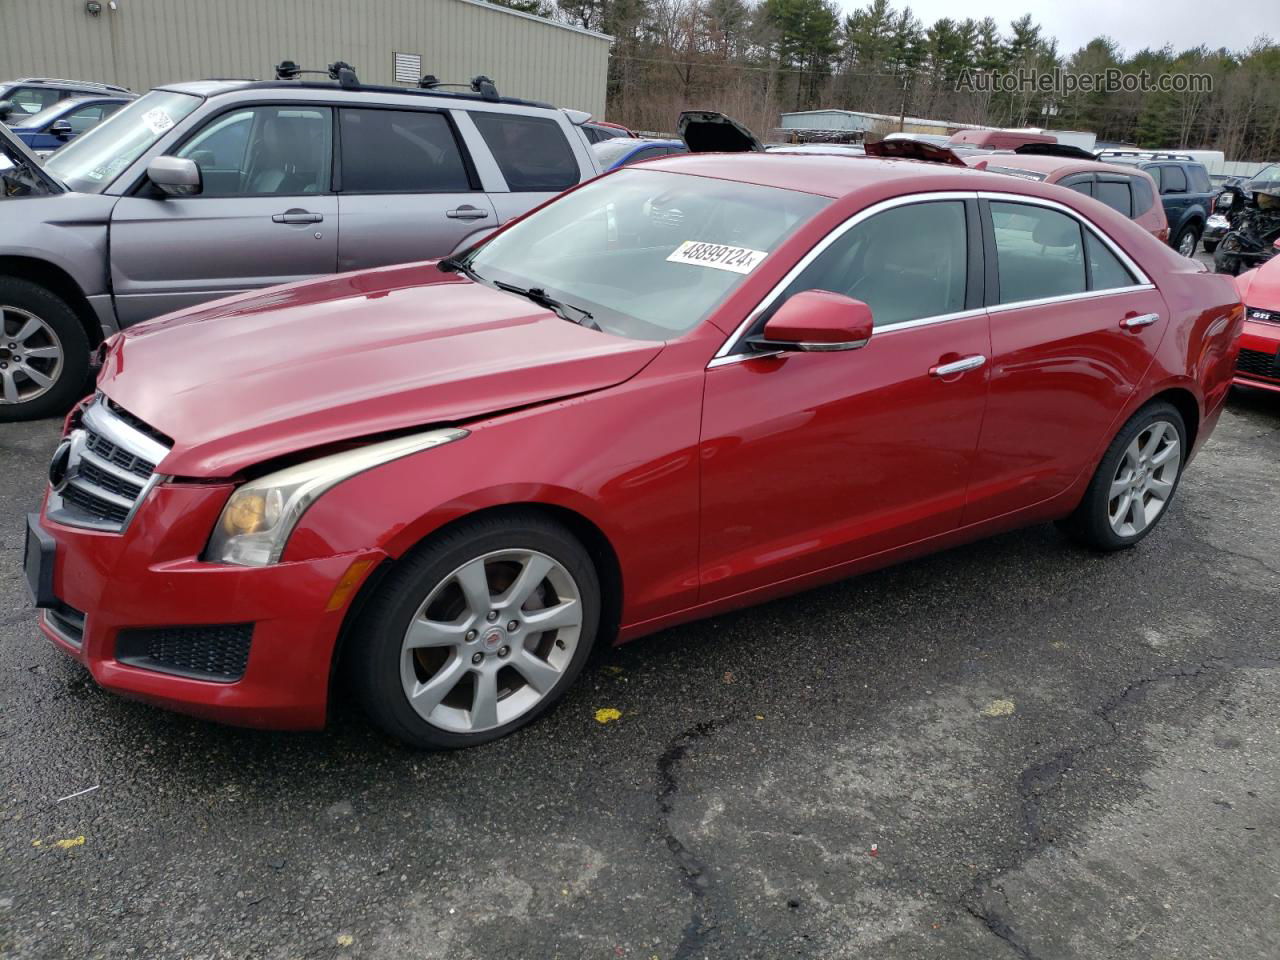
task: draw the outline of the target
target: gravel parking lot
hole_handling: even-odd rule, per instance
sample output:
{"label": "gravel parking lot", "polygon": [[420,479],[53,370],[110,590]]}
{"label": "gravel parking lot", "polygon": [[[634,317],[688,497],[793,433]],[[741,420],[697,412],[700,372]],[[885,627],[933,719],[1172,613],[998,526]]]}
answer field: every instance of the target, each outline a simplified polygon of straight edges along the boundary
{"label": "gravel parking lot", "polygon": [[[1280,728],[1276,463],[1280,456],[1280,401],[1239,393],[1159,530],[1132,553],[1100,557],[1074,548],[1042,526],[601,653],[562,708],[542,723],[484,748],[447,755],[415,755],[379,737],[351,707],[341,706],[325,734],[270,734],[211,726],[103,694],[80,667],[39,638],[21,575],[21,512],[36,507],[56,423],[6,425],[0,439],[6,482],[0,496],[0,640],[6,652],[0,698],[0,955],[7,957],[287,958],[654,957],[1256,957],[1280,955],[1280,756],[1274,747]],[[597,723],[599,708],[620,710],[619,721]]]}

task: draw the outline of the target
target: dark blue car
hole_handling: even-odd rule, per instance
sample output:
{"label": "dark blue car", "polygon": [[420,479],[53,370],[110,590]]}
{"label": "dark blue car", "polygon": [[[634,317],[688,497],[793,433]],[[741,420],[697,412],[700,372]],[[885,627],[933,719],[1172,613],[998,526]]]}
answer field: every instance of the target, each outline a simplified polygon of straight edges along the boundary
{"label": "dark blue car", "polygon": [[71,97],[61,100],[11,126],[12,132],[40,157],[51,153],[96,125],[134,98],[132,95]]}

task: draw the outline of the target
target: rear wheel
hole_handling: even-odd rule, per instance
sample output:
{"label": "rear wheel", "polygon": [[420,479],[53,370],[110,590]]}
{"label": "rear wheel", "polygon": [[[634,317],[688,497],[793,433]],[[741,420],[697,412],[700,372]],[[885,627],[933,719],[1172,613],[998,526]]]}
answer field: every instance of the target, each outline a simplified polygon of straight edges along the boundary
{"label": "rear wheel", "polygon": [[0,277],[0,421],[26,420],[63,414],[82,394],[87,376],[90,346],[84,330],[75,313],[64,300],[39,285],[13,277]]}
{"label": "rear wheel", "polygon": [[1186,429],[1182,417],[1175,407],[1165,402],[1156,402],[1144,407],[1127,422],[1107,449],[1079,507],[1061,526],[1074,539],[1096,549],[1107,551],[1130,548],[1148,535],[1163,515],[1177,488],[1186,454]]}
{"label": "rear wheel", "polygon": [[350,641],[349,665],[357,696],[373,720],[388,733],[411,745],[433,750],[474,746],[501,737],[538,718],[560,700],[584,665],[596,635],[601,604],[599,581],[586,549],[563,527],[534,512],[515,512],[464,523],[430,541],[402,561],[376,590]]}
{"label": "rear wheel", "polygon": [[1174,246],[1182,256],[1190,258],[1194,256],[1200,236],[1200,229],[1194,224],[1187,224],[1180,232],[1175,241]]}

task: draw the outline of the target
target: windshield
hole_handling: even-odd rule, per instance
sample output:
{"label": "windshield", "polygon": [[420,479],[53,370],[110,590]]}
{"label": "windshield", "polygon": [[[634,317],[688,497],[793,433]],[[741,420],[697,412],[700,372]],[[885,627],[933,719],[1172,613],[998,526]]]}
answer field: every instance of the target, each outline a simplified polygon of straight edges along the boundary
{"label": "windshield", "polygon": [[174,92],[155,90],[134,101],[56,152],[46,163],[46,168],[75,191],[97,193],[107,188],[114,179],[174,126],[196,109],[202,101],[199,97]]}
{"label": "windshield", "polygon": [[481,279],[540,289],[551,297],[587,311],[604,331],[636,339],[664,340],[689,331],[745,279],[797,227],[830,203],[829,198],[783,189],[659,171],[625,169],[564,196],[486,243],[468,258],[468,265]]}
{"label": "windshield", "polygon": [[1280,164],[1272,164],[1265,167],[1249,179],[1245,189],[1252,191],[1258,189],[1266,185],[1275,185],[1280,179]]}

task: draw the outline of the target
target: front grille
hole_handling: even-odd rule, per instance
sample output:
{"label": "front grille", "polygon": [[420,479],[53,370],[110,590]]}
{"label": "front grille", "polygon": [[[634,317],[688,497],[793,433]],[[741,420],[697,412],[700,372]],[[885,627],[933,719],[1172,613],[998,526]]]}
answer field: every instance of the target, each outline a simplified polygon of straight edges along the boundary
{"label": "front grille", "polygon": [[116,659],[122,663],[164,673],[217,682],[234,682],[242,677],[247,666],[253,630],[253,624],[221,625],[122,630],[117,637]]}
{"label": "front grille", "polygon": [[1252,307],[1247,307],[1247,319],[1255,321],[1274,323],[1280,324],[1280,310],[1268,310]]}
{"label": "front grille", "polygon": [[77,647],[82,646],[85,627],[85,614],[62,602],[57,602],[54,606],[47,608],[43,611],[45,623],[67,641]]}
{"label": "front grille", "polygon": [[83,413],[80,427],[72,431],[60,446],[51,469],[53,488],[50,493],[48,514],[51,519],[69,525],[116,532],[123,530],[135,507],[156,479],[155,468],[171,448],[159,440],[163,436],[100,396]]}
{"label": "front grille", "polygon": [[1277,359],[1275,354],[1247,349],[1241,349],[1237,363],[1237,371],[1244,374],[1257,377],[1275,378],[1280,377],[1280,371],[1275,370]]}

